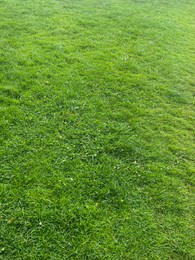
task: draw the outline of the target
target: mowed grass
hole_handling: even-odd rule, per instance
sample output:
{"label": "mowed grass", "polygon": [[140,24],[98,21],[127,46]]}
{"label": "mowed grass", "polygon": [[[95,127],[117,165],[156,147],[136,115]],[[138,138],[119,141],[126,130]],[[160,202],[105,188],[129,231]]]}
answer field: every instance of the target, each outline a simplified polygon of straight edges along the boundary
{"label": "mowed grass", "polygon": [[194,200],[195,144],[194,140],[195,118],[194,100],[195,70],[195,2],[191,0],[63,0],[25,0],[0,0],[0,23],[1,27],[0,50],[1,73],[0,78],[0,180],[1,196],[0,229],[1,233],[0,259],[31,259],[84,260],[175,259],[195,259]]}

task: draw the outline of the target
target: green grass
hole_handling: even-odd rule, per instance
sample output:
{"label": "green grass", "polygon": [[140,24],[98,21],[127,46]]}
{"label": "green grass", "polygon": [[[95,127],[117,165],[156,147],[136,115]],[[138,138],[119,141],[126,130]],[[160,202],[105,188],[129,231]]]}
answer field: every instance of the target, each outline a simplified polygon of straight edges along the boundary
{"label": "green grass", "polygon": [[1,28],[0,49],[1,72],[0,77],[0,181],[1,198],[0,227],[0,259],[7,260],[17,259],[98,260],[163,259],[195,259],[194,203],[195,144],[194,140],[195,118],[194,79],[195,73],[195,2],[191,0],[55,0],[42,1],[38,0],[0,0],[0,24]]}

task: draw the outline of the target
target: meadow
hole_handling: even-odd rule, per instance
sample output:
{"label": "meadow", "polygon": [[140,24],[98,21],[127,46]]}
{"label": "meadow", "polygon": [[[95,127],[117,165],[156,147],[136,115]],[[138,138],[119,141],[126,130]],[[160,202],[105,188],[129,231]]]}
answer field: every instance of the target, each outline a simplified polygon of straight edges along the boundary
{"label": "meadow", "polygon": [[195,200],[194,186],[195,182],[195,97],[195,2],[190,0],[26,0],[0,0],[0,177],[0,259],[7,260],[131,260],[195,260],[194,204]]}

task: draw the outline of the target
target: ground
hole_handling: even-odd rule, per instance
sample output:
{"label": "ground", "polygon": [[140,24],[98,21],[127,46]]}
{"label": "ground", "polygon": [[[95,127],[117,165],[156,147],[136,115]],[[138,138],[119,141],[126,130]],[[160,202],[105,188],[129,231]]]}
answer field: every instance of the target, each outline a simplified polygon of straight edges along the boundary
{"label": "ground", "polygon": [[195,25],[194,20],[195,2],[190,0],[136,0],[64,0],[31,1],[13,0],[2,1],[0,3],[1,30],[0,49],[0,125],[1,129],[0,146],[0,189],[1,193],[0,230],[1,243],[0,248],[0,259],[63,259],[121,260],[128,259],[195,259],[194,242],[194,181],[195,163],[194,120],[195,116],[194,83],[195,59]]}

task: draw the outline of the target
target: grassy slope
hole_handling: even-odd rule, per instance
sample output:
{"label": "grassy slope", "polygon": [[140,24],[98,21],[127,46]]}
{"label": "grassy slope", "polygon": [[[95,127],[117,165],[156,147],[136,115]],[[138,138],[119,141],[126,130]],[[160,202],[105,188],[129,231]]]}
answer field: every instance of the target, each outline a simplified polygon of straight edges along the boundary
{"label": "grassy slope", "polygon": [[1,44],[0,55],[1,70],[0,79],[0,108],[1,136],[0,143],[1,215],[1,238],[0,259],[141,259],[194,259],[193,202],[194,165],[193,155],[195,151],[194,138],[194,87],[195,55],[194,38],[195,32],[193,16],[195,12],[195,2],[188,0],[169,1],[151,0],[109,0],[105,1],[93,0],[56,0],[41,1],[1,0],[0,5]]}

